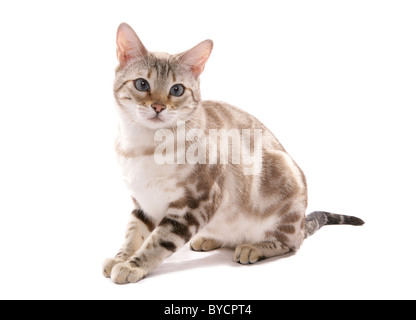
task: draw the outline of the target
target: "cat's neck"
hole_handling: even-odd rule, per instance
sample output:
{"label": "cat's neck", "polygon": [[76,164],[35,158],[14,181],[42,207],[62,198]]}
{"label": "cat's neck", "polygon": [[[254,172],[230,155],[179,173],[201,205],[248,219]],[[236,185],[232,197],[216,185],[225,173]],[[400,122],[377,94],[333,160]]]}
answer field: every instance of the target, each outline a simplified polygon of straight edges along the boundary
{"label": "cat's neck", "polygon": [[132,125],[120,120],[118,128],[118,141],[122,144],[124,148],[135,149],[139,149],[145,147],[151,147],[154,143],[154,136],[156,131],[137,124],[138,125]]}

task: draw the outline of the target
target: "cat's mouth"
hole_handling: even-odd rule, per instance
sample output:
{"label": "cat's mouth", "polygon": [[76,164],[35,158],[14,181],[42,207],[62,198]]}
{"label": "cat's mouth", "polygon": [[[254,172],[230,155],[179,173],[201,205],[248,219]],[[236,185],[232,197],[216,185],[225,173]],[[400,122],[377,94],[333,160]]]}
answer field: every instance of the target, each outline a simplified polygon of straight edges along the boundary
{"label": "cat's mouth", "polygon": [[140,111],[136,110],[137,116],[143,120],[141,121],[144,121],[148,123],[157,124],[161,124],[166,122],[161,116],[160,114],[154,114],[156,113],[150,114],[143,114],[143,112],[138,112]]}
{"label": "cat's mouth", "polygon": [[161,123],[166,122],[157,115],[153,116],[155,117],[148,118],[148,121],[155,123]]}
{"label": "cat's mouth", "polygon": [[169,119],[165,119],[164,117],[159,115],[155,115],[155,116],[147,118],[147,120],[146,121],[148,126],[154,129],[156,128],[160,129],[161,128],[165,128],[170,126],[170,121]]}
{"label": "cat's mouth", "polygon": [[152,129],[156,129],[165,128],[170,126],[175,117],[174,118],[172,114],[157,113],[153,112],[151,113],[147,111],[146,113],[138,111],[137,109],[137,115],[138,117],[141,121],[143,125]]}

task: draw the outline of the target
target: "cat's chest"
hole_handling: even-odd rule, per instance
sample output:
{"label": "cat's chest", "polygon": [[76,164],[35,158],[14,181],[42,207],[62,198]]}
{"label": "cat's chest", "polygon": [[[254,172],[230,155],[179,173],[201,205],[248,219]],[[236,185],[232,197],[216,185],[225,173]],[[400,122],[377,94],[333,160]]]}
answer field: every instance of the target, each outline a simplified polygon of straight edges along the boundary
{"label": "cat's chest", "polygon": [[178,186],[183,178],[176,165],[170,165],[168,164],[160,165],[156,163],[153,156],[147,155],[142,156],[132,157],[119,156],[119,163],[121,167],[124,181],[131,194],[138,202],[143,210],[149,215],[158,220],[162,219],[170,203],[182,197],[184,192],[183,188]]}

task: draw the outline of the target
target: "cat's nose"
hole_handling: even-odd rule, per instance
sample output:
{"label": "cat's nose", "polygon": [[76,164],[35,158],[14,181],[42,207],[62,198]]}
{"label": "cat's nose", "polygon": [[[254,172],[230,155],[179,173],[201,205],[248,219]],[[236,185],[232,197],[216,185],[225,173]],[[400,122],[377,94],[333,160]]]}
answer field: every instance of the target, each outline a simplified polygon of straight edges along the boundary
{"label": "cat's nose", "polygon": [[156,103],[152,105],[152,107],[156,113],[157,114],[161,113],[162,111],[166,109],[166,106],[165,106],[161,104]]}

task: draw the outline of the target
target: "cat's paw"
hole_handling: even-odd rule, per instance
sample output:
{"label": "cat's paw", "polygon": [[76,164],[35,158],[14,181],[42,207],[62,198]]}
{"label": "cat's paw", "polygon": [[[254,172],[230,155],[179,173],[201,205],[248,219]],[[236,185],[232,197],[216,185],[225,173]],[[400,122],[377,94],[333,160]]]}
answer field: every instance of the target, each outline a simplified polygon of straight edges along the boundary
{"label": "cat's paw", "polygon": [[114,283],[120,284],[135,283],[139,281],[145,277],[146,273],[143,269],[136,267],[129,262],[128,261],[122,263],[116,264],[112,270],[111,274],[111,278]]}
{"label": "cat's paw", "polygon": [[209,251],[217,249],[221,247],[222,243],[218,241],[213,239],[209,239],[202,237],[197,237],[191,242],[190,246],[192,250],[197,251]]}
{"label": "cat's paw", "polygon": [[251,264],[255,263],[261,259],[262,252],[254,245],[247,244],[243,244],[243,245],[238,246],[235,250],[233,258],[233,261],[242,264]]}
{"label": "cat's paw", "polygon": [[103,266],[103,273],[104,277],[109,278],[111,277],[111,272],[115,265],[125,262],[126,261],[119,258],[112,258],[104,261]]}

